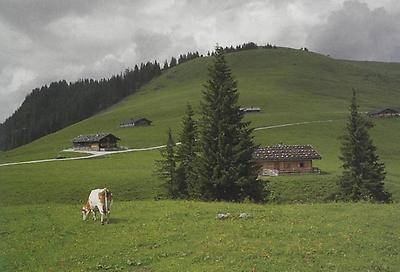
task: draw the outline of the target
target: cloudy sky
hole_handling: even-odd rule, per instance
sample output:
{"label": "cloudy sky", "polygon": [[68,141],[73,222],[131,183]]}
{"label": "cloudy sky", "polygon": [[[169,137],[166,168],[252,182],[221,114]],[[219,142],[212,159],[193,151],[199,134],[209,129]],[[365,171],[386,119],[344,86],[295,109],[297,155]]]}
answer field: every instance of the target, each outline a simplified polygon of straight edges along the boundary
{"label": "cloudy sky", "polygon": [[0,0],[0,122],[13,113],[32,89],[56,80],[63,79],[74,81],[83,77],[98,78],[107,77],[139,62],[156,59],[162,62],[166,58],[190,51],[206,52],[217,43],[221,45],[235,45],[252,40],[258,44],[273,43],[280,46],[300,48],[305,46],[313,51],[329,54],[334,57],[348,59],[390,61],[400,62],[400,1],[396,0],[256,0],[252,1],[234,0],[123,0],[119,1],[99,0]]}

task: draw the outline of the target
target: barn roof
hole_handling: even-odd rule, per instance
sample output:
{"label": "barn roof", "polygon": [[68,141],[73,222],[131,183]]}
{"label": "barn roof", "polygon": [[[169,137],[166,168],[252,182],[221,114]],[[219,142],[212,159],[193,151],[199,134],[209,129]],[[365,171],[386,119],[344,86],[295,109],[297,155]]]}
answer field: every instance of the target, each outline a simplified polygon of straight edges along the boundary
{"label": "barn roof", "polygon": [[259,148],[253,153],[253,158],[256,160],[279,161],[287,161],[304,160],[308,160],[321,159],[320,154],[310,145],[273,145],[275,146],[270,146]]}
{"label": "barn roof", "polygon": [[374,115],[379,114],[384,112],[399,113],[399,111],[393,108],[385,108],[381,109],[375,110],[367,113],[370,115]]}
{"label": "barn roof", "polygon": [[150,123],[152,122],[152,121],[146,118],[142,117],[137,117],[139,118],[133,118],[128,120],[121,123],[121,125],[125,124],[138,123],[136,122],[144,120]]}
{"label": "barn roof", "polygon": [[260,107],[256,107],[250,106],[252,107],[240,107],[240,109],[238,110],[246,112],[253,111],[261,111],[261,108]]}
{"label": "barn roof", "polygon": [[80,135],[76,137],[72,140],[73,143],[77,143],[92,142],[98,142],[103,139],[109,136],[113,137],[117,140],[121,140],[119,138],[114,135],[110,133],[96,133],[98,134],[84,135]]}

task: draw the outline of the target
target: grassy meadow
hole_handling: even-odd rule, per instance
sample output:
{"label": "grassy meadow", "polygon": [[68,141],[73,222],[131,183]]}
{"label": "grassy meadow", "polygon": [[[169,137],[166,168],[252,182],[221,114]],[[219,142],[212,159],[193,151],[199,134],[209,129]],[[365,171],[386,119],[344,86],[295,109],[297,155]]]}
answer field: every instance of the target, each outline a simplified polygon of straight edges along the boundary
{"label": "grassy meadow", "polygon": [[[375,126],[371,133],[387,172],[386,189],[393,194],[394,204],[346,203],[332,203],[331,198],[336,189],[336,181],[341,172],[339,158],[340,143],[338,137],[343,133],[352,87],[358,91],[360,110],[365,111],[388,106],[400,107],[400,64],[335,60],[318,54],[290,49],[282,48],[274,50],[260,49],[227,54],[227,60],[238,83],[241,105],[262,107],[261,113],[245,115],[254,128],[299,122],[324,121],[254,131],[255,142],[261,145],[278,144],[312,144],[324,158],[313,163],[322,170],[321,175],[282,176],[267,179],[270,190],[269,203],[264,205],[223,203],[210,203],[164,200],[163,185],[155,171],[155,161],[160,158],[159,151],[149,151],[110,155],[89,160],[59,161],[27,165],[0,166],[0,271],[348,271],[398,271],[400,246],[400,152],[398,140],[400,135],[400,119],[374,120]],[[80,134],[111,132],[122,139],[120,145],[133,148],[148,147],[164,144],[168,127],[172,127],[174,135],[178,135],[181,119],[188,101],[198,110],[202,87],[207,78],[207,68],[212,58],[199,58],[166,71],[135,94],[97,115],[11,151],[0,152],[0,163],[53,158],[59,156],[82,156],[60,151],[71,146],[71,139]],[[102,227],[99,222],[81,222],[80,209],[92,188],[108,186],[115,196],[111,224]],[[153,121],[152,126],[126,129],[119,128],[120,121],[141,116]],[[214,219],[218,212],[231,212],[235,217],[222,221]],[[241,211],[252,215],[248,220],[236,218]]]}
{"label": "grassy meadow", "polygon": [[[400,265],[400,226],[398,205],[377,205],[364,203],[346,204],[257,205],[253,204],[209,203],[178,201],[133,201],[115,203],[111,223],[102,227],[98,221],[81,222],[78,213],[80,205],[64,204],[56,204],[20,205],[0,208],[1,237],[2,247],[8,249],[0,251],[0,261],[3,271],[396,271]],[[232,218],[218,221],[215,217],[218,212],[232,212]],[[246,219],[239,219],[238,216],[242,211],[251,215]]]}

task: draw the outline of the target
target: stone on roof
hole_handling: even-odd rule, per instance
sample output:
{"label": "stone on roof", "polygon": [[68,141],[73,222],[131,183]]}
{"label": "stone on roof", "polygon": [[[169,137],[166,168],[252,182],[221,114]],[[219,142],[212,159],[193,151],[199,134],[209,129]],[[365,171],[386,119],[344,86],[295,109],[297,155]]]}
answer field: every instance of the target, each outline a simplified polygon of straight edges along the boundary
{"label": "stone on roof", "polygon": [[308,160],[321,159],[320,154],[310,145],[276,145],[272,146],[269,146],[257,149],[253,154],[253,158],[256,160],[279,161],[287,161]]}
{"label": "stone on roof", "polygon": [[72,140],[73,143],[77,143],[92,142],[98,142],[103,139],[110,135],[118,140],[120,140],[119,138],[110,133],[96,133],[98,134],[84,135],[80,135],[76,137]]}

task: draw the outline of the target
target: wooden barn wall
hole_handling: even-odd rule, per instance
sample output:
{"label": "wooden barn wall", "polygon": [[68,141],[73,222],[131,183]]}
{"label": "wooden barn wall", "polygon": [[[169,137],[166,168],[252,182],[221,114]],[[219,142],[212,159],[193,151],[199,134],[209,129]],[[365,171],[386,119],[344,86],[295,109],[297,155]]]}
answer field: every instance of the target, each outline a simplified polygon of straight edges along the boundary
{"label": "wooden barn wall", "polygon": [[[311,172],[313,167],[312,166],[312,161],[310,160],[308,161],[282,161],[278,162],[270,161],[260,161],[256,162],[261,166],[261,171],[265,169],[275,170],[279,170],[281,172],[286,172],[284,171],[291,172]],[[300,163],[302,163],[305,165],[302,167],[300,167]]]}

